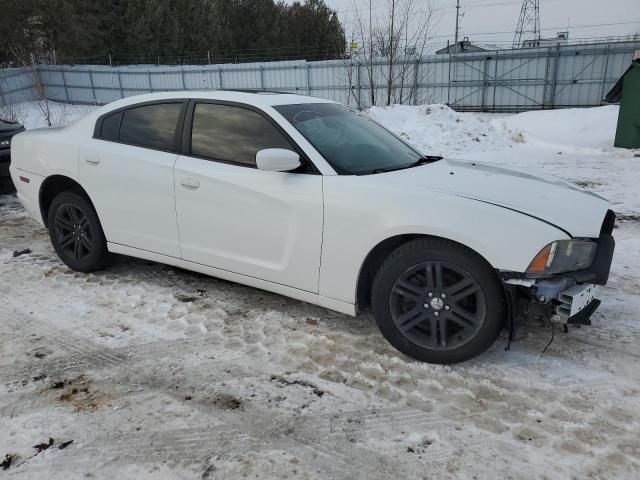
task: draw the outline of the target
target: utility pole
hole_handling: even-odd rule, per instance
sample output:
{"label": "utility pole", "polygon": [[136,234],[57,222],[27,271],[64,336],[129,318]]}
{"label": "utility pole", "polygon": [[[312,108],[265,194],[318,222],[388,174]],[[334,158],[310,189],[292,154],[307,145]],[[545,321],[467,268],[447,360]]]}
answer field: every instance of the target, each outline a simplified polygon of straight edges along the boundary
{"label": "utility pole", "polygon": [[456,11],[455,33],[454,37],[455,39],[454,43],[455,47],[453,48],[457,48],[458,43],[459,27],[460,5],[460,0],[457,0]]}

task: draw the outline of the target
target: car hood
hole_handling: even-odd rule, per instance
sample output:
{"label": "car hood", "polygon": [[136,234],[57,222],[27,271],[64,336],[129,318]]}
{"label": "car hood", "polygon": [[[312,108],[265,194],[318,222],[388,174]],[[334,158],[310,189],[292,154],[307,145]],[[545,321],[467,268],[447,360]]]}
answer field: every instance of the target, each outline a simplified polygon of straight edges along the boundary
{"label": "car hood", "polygon": [[608,201],[571,183],[547,174],[519,169],[505,168],[496,165],[452,159],[445,159],[418,167],[389,172],[381,175],[388,181],[419,187],[427,187],[433,190],[488,203],[514,210],[552,224],[574,237],[598,237],[605,214],[610,206]]}

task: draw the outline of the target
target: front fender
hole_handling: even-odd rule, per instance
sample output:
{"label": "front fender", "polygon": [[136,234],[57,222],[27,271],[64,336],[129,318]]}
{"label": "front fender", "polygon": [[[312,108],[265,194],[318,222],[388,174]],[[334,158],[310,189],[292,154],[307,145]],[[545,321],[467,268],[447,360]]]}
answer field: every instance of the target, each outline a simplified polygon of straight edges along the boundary
{"label": "front fender", "polygon": [[419,190],[409,187],[400,191],[392,186],[381,186],[374,196],[371,189],[357,180],[362,177],[336,177],[324,177],[324,226],[321,270],[319,291],[321,295],[355,304],[358,278],[362,266],[369,253],[384,240],[400,235],[424,235],[445,238],[464,245],[481,255],[494,269],[520,272],[524,272],[535,255],[546,245],[555,240],[569,238],[565,232],[545,222],[509,209],[475,200],[426,189]]}

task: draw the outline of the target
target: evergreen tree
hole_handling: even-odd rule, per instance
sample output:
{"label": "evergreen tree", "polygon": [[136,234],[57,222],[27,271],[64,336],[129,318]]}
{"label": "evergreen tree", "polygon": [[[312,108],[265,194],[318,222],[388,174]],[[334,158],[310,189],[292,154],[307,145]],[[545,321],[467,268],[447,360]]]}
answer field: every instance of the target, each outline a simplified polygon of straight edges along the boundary
{"label": "evergreen tree", "polygon": [[266,0],[2,0],[2,15],[0,19],[0,62],[12,61],[16,48],[31,52],[39,61],[78,62],[104,60],[107,54],[111,54],[119,61],[128,63],[145,62],[173,62],[178,56],[187,62],[195,51],[199,53],[202,61],[208,50],[216,61],[259,60],[269,58],[334,58],[344,53],[344,33],[335,12],[326,6],[323,0],[306,0],[288,5],[282,1]]}

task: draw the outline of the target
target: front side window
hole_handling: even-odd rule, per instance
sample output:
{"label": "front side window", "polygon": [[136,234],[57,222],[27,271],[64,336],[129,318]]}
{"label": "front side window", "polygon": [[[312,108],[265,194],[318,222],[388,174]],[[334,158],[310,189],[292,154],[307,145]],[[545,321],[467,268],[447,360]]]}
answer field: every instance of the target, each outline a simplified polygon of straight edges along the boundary
{"label": "front side window", "polygon": [[287,140],[269,121],[259,114],[249,109],[234,106],[203,103],[197,103],[194,110],[191,140],[191,151],[192,155],[230,162],[256,166],[256,153],[260,150],[270,148],[282,148],[292,150],[292,146]]}
{"label": "front side window", "polygon": [[390,132],[363,114],[339,104],[320,103],[312,104],[281,105],[273,107],[283,116],[308,140],[339,173],[360,175],[402,169],[418,164],[423,155]]}
{"label": "front side window", "polygon": [[176,130],[183,103],[165,103],[140,106],[125,110],[121,122],[118,139],[121,142],[144,147],[172,151],[176,151]]}

